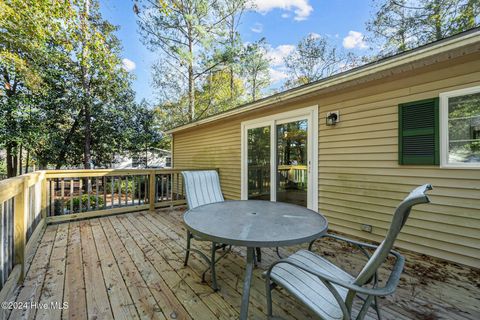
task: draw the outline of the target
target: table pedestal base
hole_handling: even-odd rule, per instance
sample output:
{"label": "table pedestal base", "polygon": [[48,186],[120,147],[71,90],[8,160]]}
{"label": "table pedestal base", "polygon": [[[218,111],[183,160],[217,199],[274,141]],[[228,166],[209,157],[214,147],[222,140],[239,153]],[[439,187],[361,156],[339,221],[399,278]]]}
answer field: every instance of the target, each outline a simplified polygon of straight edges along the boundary
{"label": "table pedestal base", "polygon": [[241,306],[240,315],[240,320],[245,320],[248,318],[249,296],[252,277],[254,265],[254,258],[255,254],[254,252],[255,248],[251,247],[247,247],[247,260],[245,273],[244,277],[243,290]]}

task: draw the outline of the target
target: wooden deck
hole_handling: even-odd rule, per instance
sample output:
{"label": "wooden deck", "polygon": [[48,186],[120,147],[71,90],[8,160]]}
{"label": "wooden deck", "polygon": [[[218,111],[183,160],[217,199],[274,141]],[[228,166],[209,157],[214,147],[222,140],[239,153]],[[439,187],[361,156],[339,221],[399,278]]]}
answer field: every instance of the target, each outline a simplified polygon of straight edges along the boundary
{"label": "wooden deck", "polygon": [[[179,209],[172,210],[168,209],[153,213],[141,212],[52,225],[48,226],[36,251],[23,286],[17,290],[15,300],[19,302],[30,302],[30,307],[0,314],[0,318],[11,319],[237,319],[240,306],[245,252],[242,248],[237,248],[218,264],[218,272],[220,291],[216,293],[200,281],[200,275],[206,265],[193,253],[188,267],[183,267],[185,229],[181,220],[183,211]],[[384,319],[480,319],[480,271],[413,254],[406,253],[407,267],[396,295],[381,300]],[[264,249],[262,263],[255,269],[250,299],[250,319],[265,319],[265,302],[264,283],[260,274],[276,257],[272,249]],[[360,254],[352,255],[352,248],[343,246],[333,241],[323,241],[319,251],[353,272],[358,271],[363,262]],[[281,292],[274,294],[274,313],[286,319],[308,319],[312,316],[293,299]]]}

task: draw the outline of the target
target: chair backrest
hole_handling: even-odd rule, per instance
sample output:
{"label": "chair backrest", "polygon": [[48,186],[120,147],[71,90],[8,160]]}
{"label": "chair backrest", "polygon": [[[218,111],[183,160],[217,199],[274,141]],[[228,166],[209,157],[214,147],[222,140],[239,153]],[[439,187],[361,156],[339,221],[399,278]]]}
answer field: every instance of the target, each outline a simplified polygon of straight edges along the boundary
{"label": "chair backrest", "polygon": [[182,173],[188,207],[190,210],[199,206],[211,203],[225,201],[221,191],[219,177],[217,171],[213,170],[206,171],[183,171]]}
{"label": "chair backrest", "polygon": [[429,190],[433,190],[431,184],[425,184],[414,189],[397,207],[394,213],[390,227],[385,238],[372,255],[367,263],[355,279],[355,284],[360,285],[366,284],[374,275],[377,270],[383,263],[392,249],[396,239],[408,218],[412,207],[418,204],[429,203],[430,201],[428,197],[425,193]]}

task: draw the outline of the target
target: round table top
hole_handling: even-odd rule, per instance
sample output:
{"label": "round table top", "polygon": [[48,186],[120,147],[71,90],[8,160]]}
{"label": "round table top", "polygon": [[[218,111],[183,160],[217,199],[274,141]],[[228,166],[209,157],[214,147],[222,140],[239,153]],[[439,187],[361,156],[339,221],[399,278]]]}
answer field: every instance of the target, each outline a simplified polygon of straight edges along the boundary
{"label": "round table top", "polygon": [[213,203],[197,207],[186,212],[184,216],[185,224],[192,234],[214,242],[233,245],[251,247],[270,247],[285,246],[312,241],[325,233],[328,227],[328,222],[324,216],[312,210],[296,205],[286,203],[256,200],[237,200]]}

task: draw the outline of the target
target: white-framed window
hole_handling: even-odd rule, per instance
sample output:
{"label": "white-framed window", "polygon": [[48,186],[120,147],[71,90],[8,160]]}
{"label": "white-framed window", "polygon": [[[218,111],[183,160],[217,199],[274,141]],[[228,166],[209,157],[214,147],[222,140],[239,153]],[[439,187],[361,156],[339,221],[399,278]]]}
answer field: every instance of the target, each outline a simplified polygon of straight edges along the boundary
{"label": "white-framed window", "polygon": [[480,86],[468,88],[442,93],[440,95],[440,147],[441,167],[447,167],[470,168],[480,168]]}

